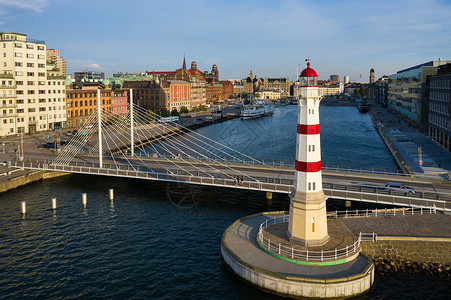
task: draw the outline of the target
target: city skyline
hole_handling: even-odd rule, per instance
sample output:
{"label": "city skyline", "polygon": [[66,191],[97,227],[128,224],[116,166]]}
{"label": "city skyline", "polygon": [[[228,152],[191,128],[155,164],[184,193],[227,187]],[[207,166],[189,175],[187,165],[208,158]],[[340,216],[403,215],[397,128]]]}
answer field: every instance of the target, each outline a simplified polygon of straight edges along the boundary
{"label": "city skyline", "polygon": [[67,63],[68,74],[86,70],[105,72],[107,76],[117,72],[158,71],[174,70],[181,67],[184,55],[188,64],[195,60],[201,70],[211,70],[212,64],[217,64],[221,79],[246,78],[251,70],[259,77],[288,77],[295,81],[297,66],[301,71],[305,64],[304,59],[309,56],[321,79],[328,79],[331,74],[339,74],[341,81],[346,74],[353,81],[367,82],[370,68],[375,68],[376,78],[431,60],[446,59],[451,52],[451,34],[447,29],[451,27],[451,1],[399,1],[393,4],[387,1],[372,3],[353,1],[338,4],[332,1],[325,1],[319,4],[308,1],[229,1],[222,3],[202,1],[142,1],[113,5],[103,0],[94,2],[61,0],[57,1],[47,0],[14,1],[0,0],[0,31],[22,32],[32,39],[45,40],[47,47],[60,50]]}

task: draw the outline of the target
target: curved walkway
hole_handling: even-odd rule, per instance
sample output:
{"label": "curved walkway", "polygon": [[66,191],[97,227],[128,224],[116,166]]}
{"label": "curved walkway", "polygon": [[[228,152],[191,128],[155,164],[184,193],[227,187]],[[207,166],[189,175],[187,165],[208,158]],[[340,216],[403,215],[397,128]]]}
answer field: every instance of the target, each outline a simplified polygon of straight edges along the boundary
{"label": "curved walkway", "polygon": [[368,266],[368,259],[360,255],[353,261],[338,265],[326,266],[308,266],[291,263],[272,256],[265,252],[257,245],[256,240],[260,224],[271,217],[267,215],[254,215],[242,219],[238,221],[224,233],[223,242],[234,254],[240,260],[252,267],[287,276],[302,277],[312,279],[328,279],[343,278],[363,273]]}

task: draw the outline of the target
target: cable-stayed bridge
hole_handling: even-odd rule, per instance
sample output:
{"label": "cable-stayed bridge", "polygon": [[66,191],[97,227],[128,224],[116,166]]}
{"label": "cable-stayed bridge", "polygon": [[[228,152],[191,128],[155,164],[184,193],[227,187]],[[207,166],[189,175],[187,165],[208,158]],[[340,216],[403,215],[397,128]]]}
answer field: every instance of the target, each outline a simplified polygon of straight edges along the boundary
{"label": "cable-stayed bridge", "polygon": [[[284,162],[266,162],[242,153],[188,128],[136,105],[131,105],[128,114],[114,114],[110,111],[98,108],[84,123],[68,144],[58,148],[58,156],[49,156],[48,152],[44,154],[35,153],[11,162],[11,166],[20,168],[86,174],[175,182],[282,193],[292,193],[294,177],[294,165]],[[443,210],[451,211],[451,194],[439,193],[430,190],[430,184],[421,180],[415,181],[410,178],[397,176],[393,178],[384,174],[360,174],[323,170],[323,188],[326,195],[332,198],[416,207],[426,207]],[[416,194],[390,191],[383,187],[386,181],[409,181],[411,186],[415,185]]]}

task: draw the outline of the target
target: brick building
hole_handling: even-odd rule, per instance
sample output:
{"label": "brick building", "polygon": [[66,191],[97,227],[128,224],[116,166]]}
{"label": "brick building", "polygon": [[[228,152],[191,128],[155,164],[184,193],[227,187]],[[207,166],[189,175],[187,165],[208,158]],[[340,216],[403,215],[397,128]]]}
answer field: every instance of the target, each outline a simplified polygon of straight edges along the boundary
{"label": "brick building", "polygon": [[66,85],[67,109],[67,127],[71,128],[75,127],[79,127],[85,124],[91,115],[97,108],[97,90],[100,89],[101,105],[103,111],[111,111],[111,88],[100,83],[90,82],[81,82],[77,83],[74,83],[70,85]]}

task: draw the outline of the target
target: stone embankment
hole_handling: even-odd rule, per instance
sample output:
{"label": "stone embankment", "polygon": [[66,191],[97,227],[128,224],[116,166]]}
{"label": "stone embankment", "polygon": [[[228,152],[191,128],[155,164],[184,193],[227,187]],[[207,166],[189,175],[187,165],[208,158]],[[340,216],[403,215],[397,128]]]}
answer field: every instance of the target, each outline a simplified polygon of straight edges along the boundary
{"label": "stone embankment", "polygon": [[405,261],[382,259],[378,260],[373,260],[377,272],[382,275],[390,275],[399,272],[416,273],[420,273],[435,276],[439,276],[445,278],[451,278],[451,264],[431,263],[421,263],[414,261],[405,260]]}
{"label": "stone embankment", "polygon": [[0,193],[1,193],[35,182],[43,180],[62,176],[69,175],[69,173],[59,172],[34,171],[33,171],[20,171],[23,173],[15,173],[9,175],[5,174],[0,180]]}

